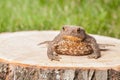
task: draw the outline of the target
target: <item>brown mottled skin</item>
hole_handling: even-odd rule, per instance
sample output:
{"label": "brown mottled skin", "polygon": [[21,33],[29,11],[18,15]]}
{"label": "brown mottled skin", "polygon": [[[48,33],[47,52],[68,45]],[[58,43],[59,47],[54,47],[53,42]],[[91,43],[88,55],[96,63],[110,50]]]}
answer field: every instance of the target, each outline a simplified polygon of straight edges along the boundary
{"label": "brown mottled skin", "polygon": [[48,47],[47,54],[49,59],[59,61],[60,59],[59,55],[57,54],[70,55],[75,55],[73,56],[84,55],[89,54],[88,57],[90,58],[94,58],[96,59],[100,57],[101,56],[99,47],[97,43],[96,42],[95,38],[94,38],[91,36],[87,34],[86,33],[84,29],[78,26],[75,26],[65,25],[60,32],[52,41],[47,41],[40,44],[42,44],[48,42]]}
{"label": "brown mottled skin", "polygon": [[87,43],[86,42],[82,42],[80,38],[75,37],[71,36],[63,36],[62,40],[56,44],[54,45],[54,49],[56,53],[64,55],[70,55],[77,56],[89,54],[93,52],[93,50],[91,46]]}

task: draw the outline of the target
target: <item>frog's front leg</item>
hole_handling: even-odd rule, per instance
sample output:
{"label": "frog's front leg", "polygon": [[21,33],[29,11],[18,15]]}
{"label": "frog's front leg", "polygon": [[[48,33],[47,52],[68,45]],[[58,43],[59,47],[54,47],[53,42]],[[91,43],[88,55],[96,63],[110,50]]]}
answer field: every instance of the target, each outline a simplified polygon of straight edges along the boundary
{"label": "frog's front leg", "polygon": [[99,47],[95,39],[94,38],[90,38],[88,42],[89,42],[91,47],[92,47],[93,51],[93,53],[87,57],[91,58],[95,58],[96,59],[100,57],[101,55]]}
{"label": "frog's front leg", "polygon": [[59,61],[60,61],[61,57],[59,57],[59,55],[54,51],[54,47],[53,44],[50,43],[48,46],[47,54],[48,58],[52,61],[52,60]]}

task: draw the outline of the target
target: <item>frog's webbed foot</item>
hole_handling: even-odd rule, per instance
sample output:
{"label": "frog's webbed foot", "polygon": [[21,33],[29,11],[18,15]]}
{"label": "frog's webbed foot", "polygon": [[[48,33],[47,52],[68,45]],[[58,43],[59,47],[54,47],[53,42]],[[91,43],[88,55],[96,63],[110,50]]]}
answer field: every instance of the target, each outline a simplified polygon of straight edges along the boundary
{"label": "frog's webbed foot", "polygon": [[92,58],[96,59],[100,57],[100,54],[95,53],[97,54],[93,53],[92,54],[88,56],[88,58]]}
{"label": "frog's webbed foot", "polygon": [[55,60],[56,61],[60,61],[61,57],[57,54],[53,54],[53,55],[50,56],[52,57],[48,57],[52,60],[51,61]]}

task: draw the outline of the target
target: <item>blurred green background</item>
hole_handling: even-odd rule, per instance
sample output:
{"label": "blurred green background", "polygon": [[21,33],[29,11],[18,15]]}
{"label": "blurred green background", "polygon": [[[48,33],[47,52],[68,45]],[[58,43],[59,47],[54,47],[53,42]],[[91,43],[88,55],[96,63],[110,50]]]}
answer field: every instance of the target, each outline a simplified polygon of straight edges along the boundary
{"label": "blurred green background", "polygon": [[14,31],[31,30],[57,30],[61,29],[62,25],[68,24],[69,25],[76,25],[83,26],[86,30],[88,33],[97,34],[115,37],[118,38],[120,38],[120,0],[0,0],[0,32],[10,32]]}

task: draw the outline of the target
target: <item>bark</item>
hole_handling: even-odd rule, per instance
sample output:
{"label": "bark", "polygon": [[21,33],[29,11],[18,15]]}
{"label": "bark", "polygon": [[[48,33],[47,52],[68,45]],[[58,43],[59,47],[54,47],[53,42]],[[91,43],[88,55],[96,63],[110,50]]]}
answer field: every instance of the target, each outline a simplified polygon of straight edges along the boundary
{"label": "bark", "polygon": [[21,64],[14,64],[2,62],[0,62],[0,80],[120,80],[120,71],[115,70],[111,69],[99,70],[95,69],[91,69],[75,68],[55,68],[57,67],[52,68],[48,68],[29,65],[30,66],[26,65],[28,66]]}

